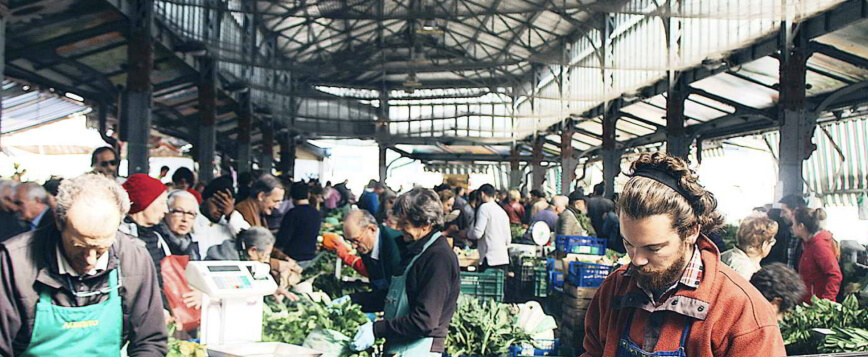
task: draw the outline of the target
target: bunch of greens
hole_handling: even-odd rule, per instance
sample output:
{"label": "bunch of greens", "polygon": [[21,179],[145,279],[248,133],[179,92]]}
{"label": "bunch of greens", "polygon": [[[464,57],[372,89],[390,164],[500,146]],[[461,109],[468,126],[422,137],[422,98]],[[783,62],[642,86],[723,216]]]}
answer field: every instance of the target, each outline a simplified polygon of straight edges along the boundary
{"label": "bunch of greens", "polygon": [[788,314],[781,324],[781,331],[788,354],[811,354],[819,352],[824,341],[813,338],[811,330],[817,328],[833,329],[860,328],[868,327],[868,310],[860,309],[855,295],[850,295],[841,303],[813,297],[811,305],[801,304]]}
{"label": "bunch of greens", "polygon": [[168,326],[168,352],[167,357],[207,357],[205,346],[198,343],[176,339],[174,336],[176,329],[176,325],[173,323]]}
{"label": "bunch of greens", "polygon": [[457,309],[450,325],[446,341],[446,352],[453,356],[467,355],[488,356],[499,356],[508,354],[510,346],[525,343],[532,343],[532,337],[516,324],[517,308],[511,305],[503,304],[490,300],[486,300],[480,303],[478,299],[462,296],[459,300]]}
{"label": "bunch of greens", "polygon": [[[325,303],[319,303],[308,300],[301,300],[297,302],[280,303],[269,301],[264,309],[263,324],[263,341],[270,342],[280,342],[298,345],[302,344],[310,333],[317,329],[333,331],[352,338],[361,326],[369,321],[366,315],[361,311],[361,307],[350,302],[334,305],[329,305]],[[360,352],[349,356],[370,356],[370,352]]]}
{"label": "bunch of greens", "polygon": [[833,334],[826,336],[819,352],[828,353],[857,352],[863,352],[868,351],[868,331],[860,328],[832,328]]}

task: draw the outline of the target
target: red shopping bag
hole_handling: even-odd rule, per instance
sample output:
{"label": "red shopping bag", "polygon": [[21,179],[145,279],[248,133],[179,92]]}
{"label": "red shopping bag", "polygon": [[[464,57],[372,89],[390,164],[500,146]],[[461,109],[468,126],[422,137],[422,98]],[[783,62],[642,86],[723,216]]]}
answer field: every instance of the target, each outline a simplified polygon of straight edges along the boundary
{"label": "red shopping bag", "polygon": [[200,326],[201,317],[201,310],[187,307],[183,300],[183,295],[192,290],[187,281],[185,274],[185,270],[189,260],[189,256],[181,255],[171,255],[162,259],[161,264],[161,270],[164,286],[164,292],[173,316],[183,331],[190,331]]}

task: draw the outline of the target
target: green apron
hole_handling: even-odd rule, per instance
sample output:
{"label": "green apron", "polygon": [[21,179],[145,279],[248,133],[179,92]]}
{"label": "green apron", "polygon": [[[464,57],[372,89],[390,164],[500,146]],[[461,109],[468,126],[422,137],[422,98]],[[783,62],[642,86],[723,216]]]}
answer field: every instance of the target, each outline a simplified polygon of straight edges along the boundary
{"label": "green apron", "polygon": [[[392,277],[388,292],[386,297],[384,309],[384,319],[388,320],[407,316],[410,311],[409,301],[406,290],[406,276],[417,260],[441,235],[437,231],[423,247],[421,252],[412,258],[402,275]],[[430,355],[430,351],[433,343],[433,338],[429,337],[425,337],[415,340],[407,340],[395,341],[387,338],[385,349],[387,355],[394,354],[399,354],[403,356],[425,356]]]}
{"label": "green apron", "polygon": [[23,357],[52,356],[98,356],[103,357],[114,356],[120,356],[122,333],[123,312],[118,291],[118,274],[116,268],[109,273],[109,299],[100,303],[82,307],[63,307],[53,305],[51,295],[46,287],[39,288],[40,295],[36,308],[36,316],[30,344],[23,353]]}

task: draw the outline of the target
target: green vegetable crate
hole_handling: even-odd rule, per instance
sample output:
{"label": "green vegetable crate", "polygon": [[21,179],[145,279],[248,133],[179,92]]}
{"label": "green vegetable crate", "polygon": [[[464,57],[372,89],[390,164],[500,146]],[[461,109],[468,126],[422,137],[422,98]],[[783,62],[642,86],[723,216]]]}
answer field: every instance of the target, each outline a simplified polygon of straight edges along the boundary
{"label": "green vegetable crate", "polygon": [[487,271],[479,273],[465,272],[460,272],[460,279],[461,281],[460,290],[462,294],[469,295],[481,299],[489,298],[499,302],[503,301],[504,291],[504,271],[497,269],[488,269]]}

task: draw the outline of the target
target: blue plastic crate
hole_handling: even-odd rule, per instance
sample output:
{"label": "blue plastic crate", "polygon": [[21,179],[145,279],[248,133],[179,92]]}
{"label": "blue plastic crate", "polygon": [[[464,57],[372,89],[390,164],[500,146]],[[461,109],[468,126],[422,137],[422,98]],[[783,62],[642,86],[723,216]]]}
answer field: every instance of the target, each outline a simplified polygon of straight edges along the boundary
{"label": "blue plastic crate", "polygon": [[553,289],[558,291],[562,291],[563,289],[565,278],[564,273],[556,271],[549,271],[549,279],[550,285]]}
{"label": "blue plastic crate", "polygon": [[578,262],[570,262],[567,275],[567,281],[578,287],[599,287],[608,275],[611,267],[607,265]]}
{"label": "blue plastic crate", "polygon": [[538,356],[554,356],[558,354],[560,346],[560,343],[558,339],[552,340],[535,340],[533,346],[514,346],[510,347],[510,352],[509,357]]}
{"label": "blue plastic crate", "polygon": [[557,250],[562,253],[568,254],[606,255],[607,240],[604,238],[589,237],[581,236],[574,236],[558,235],[555,240]]}

